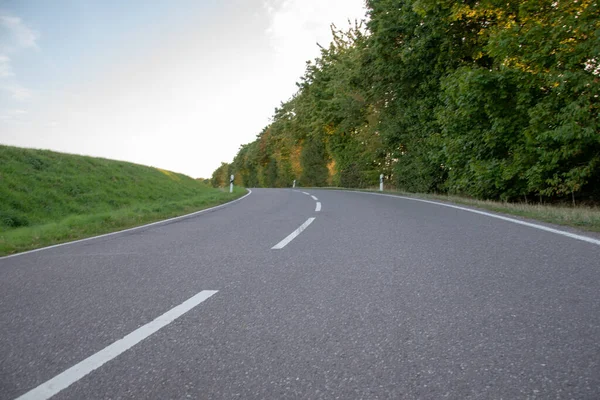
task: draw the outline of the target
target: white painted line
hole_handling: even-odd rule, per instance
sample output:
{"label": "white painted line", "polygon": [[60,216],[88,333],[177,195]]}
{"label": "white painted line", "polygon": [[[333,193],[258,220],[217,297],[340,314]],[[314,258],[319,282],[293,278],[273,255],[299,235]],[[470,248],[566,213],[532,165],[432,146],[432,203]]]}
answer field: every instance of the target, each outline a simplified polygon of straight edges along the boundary
{"label": "white painted line", "polygon": [[321,204],[322,203],[318,202],[317,201],[316,206],[315,212],[317,212],[321,211]]}
{"label": "white painted line", "polygon": [[414,198],[409,197],[367,192],[351,191],[352,192],[379,196],[383,196],[396,198],[438,205],[482,215],[510,222],[553,233],[574,239],[586,242],[600,246],[600,240],[590,237],[576,234],[560,230],[545,226],[524,221],[473,209],[439,202]]}
{"label": "white painted line", "polygon": [[303,191],[302,193],[306,195],[310,195],[311,194]]}
{"label": "white painted line", "polygon": [[15,400],[45,400],[50,398],[71,385],[109,361],[113,359],[175,320],[209,298],[214,295],[218,291],[206,290],[200,292],[194,296],[143,326],[98,352],[30,391],[19,397]]}
{"label": "white painted line", "polygon": [[279,243],[272,247],[272,249],[281,249],[283,248],[290,242],[306,229],[315,219],[314,217],[311,217],[298,228]]}
{"label": "white painted line", "polygon": [[185,215],[151,223],[127,229],[109,233],[73,241],[58,244],[36,249],[0,257],[0,260],[19,256],[41,251],[73,244],[110,236],[126,232],[134,231],[140,229],[156,225],[159,225],[187,218],[206,212],[218,209],[240,201],[252,194],[252,190],[248,189],[248,193],[240,198],[217,206],[205,209]]}
{"label": "white painted line", "polygon": [[313,200],[318,201],[318,198],[313,195],[311,196]]}

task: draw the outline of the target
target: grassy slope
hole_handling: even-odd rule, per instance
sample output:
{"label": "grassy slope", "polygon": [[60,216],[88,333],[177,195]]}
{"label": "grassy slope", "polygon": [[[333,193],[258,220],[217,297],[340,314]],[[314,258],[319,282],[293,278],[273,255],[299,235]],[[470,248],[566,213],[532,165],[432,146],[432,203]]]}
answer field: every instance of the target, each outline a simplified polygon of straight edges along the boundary
{"label": "grassy slope", "polygon": [[[575,207],[554,205],[526,204],[522,203],[510,203],[491,201],[478,200],[457,196],[451,196],[427,194],[419,194],[387,190],[382,193],[431,200],[437,200],[445,202],[470,206],[477,208],[501,213],[529,218],[549,223],[573,227],[594,232],[600,232],[600,208],[594,207],[579,206]],[[378,192],[378,189],[359,189],[329,188],[327,189],[348,190],[352,190],[372,192]]]}
{"label": "grassy slope", "polygon": [[118,230],[191,212],[229,201],[244,194],[245,190],[239,188],[232,194],[210,187],[185,175],[125,162],[65,154],[42,150],[25,149],[0,145],[0,256],[16,252]]}

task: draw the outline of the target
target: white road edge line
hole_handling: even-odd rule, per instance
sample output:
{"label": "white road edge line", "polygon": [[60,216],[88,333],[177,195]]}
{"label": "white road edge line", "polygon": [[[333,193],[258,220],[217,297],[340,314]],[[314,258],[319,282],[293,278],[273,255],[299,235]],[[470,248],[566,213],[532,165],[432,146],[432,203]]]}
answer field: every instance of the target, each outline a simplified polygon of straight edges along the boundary
{"label": "white road edge line", "polygon": [[312,195],[311,194],[312,199],[316,201],[318,201],[318,198],[316,196]]}
{"label": "white road edge line", "polygon": [[310,195],[310,193],[302,191],[301,193],[305,194],[306,195]]}
{"label": "white road edge line", "polygon": [[321,204],[322,203],[318,202],[316,204],[315,212],[317,212],[321,211]]}
{"label": "white road edge line", "polygon": [[190,217],[206,212],[224,207],[242,200],[251,194],[252,194],[252,190],[248,189],[248,193],[242,197],[226,203],[181,216],[155,222],[127,229],[91,237],[68,242],[58,244],[9,255],[0,257],[0,260],[19,256],[63,246],[106,237],[126,232],[129,232],[144,228],[151,226],[164,224],[168,222],[171,222]]}
{"label": "white road edge line", "polygon": [[313,216],[306,221],[298,228],[279,243],[272,247],[272,249],[281,249],[283,248],[301,233],[316,219]]}
{"label": "white road edge line", "polygon": [[15,400],[46,400],[50,398],[79,380],[102,365],[118,356],[197,306],[218,292],[213,290],[204,290],[177,306],[168,311],[147,324],[142,326],[121,339],[115,342],[44,383],[19,397]]}
{"label": "white road edge line", "polygon": [[354,191],[349,191],[355,193],[359,193],[373,195],[390,197],[426,203],[433,204],[456,209],[482,215],[510,222],[553,233],[574,239],[586,242],[600,246],[600,240],[590,237],[576,234],[552,228],[542,225],[540,225],[503,216],[464,207],[452,205],[434,201],[413,198],[409,197],[375,193]]}

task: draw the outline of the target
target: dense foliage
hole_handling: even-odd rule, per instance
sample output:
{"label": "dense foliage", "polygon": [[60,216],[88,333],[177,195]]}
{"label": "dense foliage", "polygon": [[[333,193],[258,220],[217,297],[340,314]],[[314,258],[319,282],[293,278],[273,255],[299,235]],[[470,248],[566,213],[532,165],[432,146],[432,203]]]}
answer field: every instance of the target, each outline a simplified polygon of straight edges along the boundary
{"label": "dense foliage", "polygon": [[352,26],[346,32],[333,28],[334,39],[328,48],[322,48],[320,57],[308,64],[295,95],[274,112],[273,122],[260,133],[255,141],[242,146],[231,164],[223,164],[213,173],[212,185],[222,185],[231,173],[236,174],[237,183],[247,186],[288,187],[295,178],[302,186],[324,186],[365,187],[377,185],[379,173],[385,174],[388,185],[407,191],[452,193],[487,199],[576,199],[597,201],[600,197],[600,132],[599,128],[600,80],[600,4],[593,0],[503,0],[368,0],[368,22]]}

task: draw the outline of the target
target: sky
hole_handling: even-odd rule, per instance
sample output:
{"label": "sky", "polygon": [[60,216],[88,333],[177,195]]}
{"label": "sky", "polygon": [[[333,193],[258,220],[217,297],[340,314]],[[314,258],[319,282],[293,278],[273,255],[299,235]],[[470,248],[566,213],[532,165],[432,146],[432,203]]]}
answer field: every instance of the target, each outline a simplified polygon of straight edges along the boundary
{"label": "sky", "polygon": [[364,19],[364,0],[95,0],[0,0],[0,144],[37,148],[130,161],[183,173],[196,178],[209,177],[221,162],[231,162],[241,145],[252,141],[269,122],[275,108],[294,94],[307,61],[320,55],[317,43],[326,46],[331,40],[330,23],[346,28],[349,20]]}

